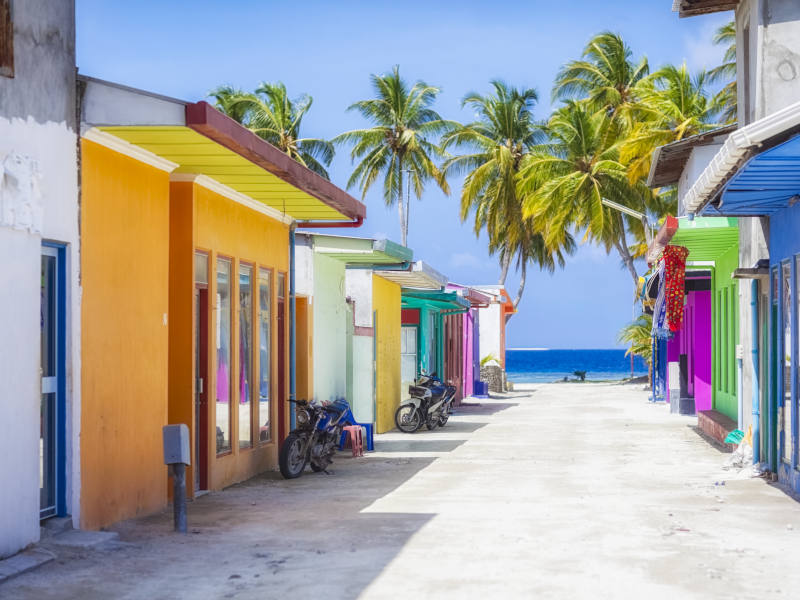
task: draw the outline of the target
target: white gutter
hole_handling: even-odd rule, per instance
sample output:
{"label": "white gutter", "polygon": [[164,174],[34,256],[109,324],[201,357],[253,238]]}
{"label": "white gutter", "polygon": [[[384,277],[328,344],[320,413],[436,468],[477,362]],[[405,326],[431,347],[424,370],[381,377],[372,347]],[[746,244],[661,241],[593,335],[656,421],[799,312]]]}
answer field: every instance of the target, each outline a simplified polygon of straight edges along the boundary
{"label": "white gutter", "polygon": [[790,129],[800,126],[800,101],[783,109],[732,132],[722,147],[685,195],[683,203],[688,214],[696,214],[711,200],[714,193],[735,174],[741,163],[752,149],[761,145],[768,140]]}

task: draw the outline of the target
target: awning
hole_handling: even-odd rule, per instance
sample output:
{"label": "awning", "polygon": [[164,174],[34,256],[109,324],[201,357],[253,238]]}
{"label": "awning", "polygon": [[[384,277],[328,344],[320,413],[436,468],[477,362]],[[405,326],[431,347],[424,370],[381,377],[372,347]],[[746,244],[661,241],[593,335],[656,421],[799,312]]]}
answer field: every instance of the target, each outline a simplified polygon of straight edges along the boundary
{"label": "awning", "polygon": [[375,273],[383,278],[398,284],[403,288],[429,290],[441,290],[447,283],[447,277],[437,271],[421,260],[414,262],[407,270],[376,270]]}
{"label": "awning", "polygon": [[[687,260],[687,266],[691,267],[693,263],[707,263],[695,265],[699,267],[708,266],[733,248],[738,247],[739,236],[737,219],[725,217],[698,217],[693,220],[686,218],[679,218],[669,217],[665,222],[656,239],[668,244],[686,247],[690,251]],[[655,247],[648,254],[648,262],[655,254]],[[674,231],[673,235],[669,236],[669,231]],[[675,222],[678,228],[673,229]]]}
{"label": "awning", "polygon": [[[792,178],[790,171],[797,168],[797,163],[791,159],[797,156],[796,136],[800,131],[800,101],[730,133],[725,143],[694,182],[681,200],[688,214],[719,214],[737,216],[770,214],[785,206],[786,199],[797,193],[796,179]],[[795,191],[787,195],[786,186],[792,186]],[[740,179],[736,176],[743,171],[749,172]],[[716,205],[709,208],[709,202]]]}
{"label": "awning", "polygon": [[740,0],[673,0],[672,8],[673,12],[678,12],[681,18],[718,12],[720,11],[735,10],[738,6]]}
{"label": "awning", "polygon": [[297,220],[364,220],[366,207],[337,186],[297,162],[284,153],[205,102],[190,103],[82,76],[82,137],[124,152],[128,149],[161,160],[167,170],[177,175],[203,175],[241,195]]}
{"label": "awning", "polygon": [[492,297],[471,287],[459,284],[451,283],[447,285],[447,291],[454,291],[470,303],[471,307],[476,308],[480,308],[487,307],[492,301]]}
{"label": "awning", "polygon": [[456,292],[437,291],[403,290],[401,300],[403,308],[419,308],[424,307],[431,308],[442,311],[456,311],[464,312],[470,308],[470,302],[461,296]]}
{"label": "awning", "polygon": [[349,266],[371,266],[392,265],[408,263],[413,259],[413,251],[397,243],[384,239],[378,240],[374,239],[313,233],[308,235],[312,237],[314,251],[345,263]]}
{"label": "awning", "polygon": [[707,205],[704,214],[717,214],[751,216],[756,215],[770,215],[800,201],[800,136],[796,136],[785,142],[758,154],[746,162],[727,183],[723,189],[718,202]]}

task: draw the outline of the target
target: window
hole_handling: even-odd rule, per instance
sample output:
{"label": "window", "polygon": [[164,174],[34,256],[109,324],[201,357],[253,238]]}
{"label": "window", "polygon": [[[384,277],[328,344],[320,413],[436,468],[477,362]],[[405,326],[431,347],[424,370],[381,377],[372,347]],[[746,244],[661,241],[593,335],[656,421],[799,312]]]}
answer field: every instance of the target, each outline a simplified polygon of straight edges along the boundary
{"label": "window", "polygon": [[253,329],[253,267],[248,265],[240,264],[239,269],[239,374],[238,382],[239,392],[238,426],[239,448],[247,448],[253,445],[252,379]]}
{"label": "window", "polygon": [[216,399],[215,403],[216,411],[216,446],[217,454],[222,454],[231,451],[231,411],[230,407],[231,387],[230,367],[231,333],[231,260],[226,258],[217,258],[216,289]]}
{"label": "window", "polygon": [[257,410],[257,421],[259,425],[259,440],[263,442],[271,441],[270,399],[271,395],[271,373],[271,272],[260,268],[259,275],[259,303],[258,312],[259,348],[259,400]]}
{"label": "window", "polygon": [[14,78],[14,29],[12,17],[12,13],[11,0],[0,0],[0,76]]}
{"label": "window", "polygon": [[413,325],[408,326],[402,326],[401,335],[401,382],[406,383],[415,381],[417,372],[417,327]]}
{"label": "window", "polygon": [[206,253],[196,251],[194,257],[195,279],[195,283],[206,285],[208,284],[208,257]]}
{"label": "window", "polygon": [[791,458],[791,375],[792,353],[791,328],[792,295],[791,284],[791,266],[788,261],[781,264],[781,319],[782,343],[781,378],[783,394],[783,399],[779,412],[779,431],[783,431],[782,454],[782,460],[789,462]]}

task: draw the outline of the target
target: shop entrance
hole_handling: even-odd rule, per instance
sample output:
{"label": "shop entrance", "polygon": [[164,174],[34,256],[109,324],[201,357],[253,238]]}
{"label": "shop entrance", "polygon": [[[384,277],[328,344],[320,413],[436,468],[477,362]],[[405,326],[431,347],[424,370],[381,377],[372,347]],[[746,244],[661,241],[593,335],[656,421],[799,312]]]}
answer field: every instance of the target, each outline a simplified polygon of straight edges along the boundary
{"label": "shop entrance", "polygon": [[54,516],[66,515],[66,432],[65,367],[66,339],[65,247],[46,244],[42,247],[41,268],[41,310],[40,315],[41,337],[40,457],[40,519]]}
{"label": "shop entrance", "polygon": [[194,417],[194,487],[195,491],[208,489],[208,398],[207,394],[208,340],[208,292],[207,285],[196,284],[194,299],[195,305],[195,387],[194,402],[195,406]]}

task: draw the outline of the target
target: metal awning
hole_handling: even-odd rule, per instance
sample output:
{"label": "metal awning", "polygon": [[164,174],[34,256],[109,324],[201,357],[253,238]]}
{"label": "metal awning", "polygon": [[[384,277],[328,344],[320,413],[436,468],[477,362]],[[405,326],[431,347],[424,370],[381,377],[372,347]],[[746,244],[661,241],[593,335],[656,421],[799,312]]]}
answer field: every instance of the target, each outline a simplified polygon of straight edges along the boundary
{"label": "metal awning", "polygon": [[447,283],[447,277],[434,269],[424,262],[420,260],[413,263],[408,269],[402,270],[384,270],[376,269],[375,273],[383,278],[398,284],[403,288],[427,290],[441,290]]}
{"label": "metal awning", "polygon": [[[666,243],[685,247],[690,251],[687,260],[687,266],[694,264],[699,267],[706,266],[711,262],[715,261],[733,248],[738,247],[739,236],[737,219],[725,217],[698,217],[693,220],[685,218],[674,219],[670,217],[659,233],[659,238],[666,227],[677,220],[677,227],[670,239],[665,236]],[[652,252],[648,252],[648,261],[651,257]]]}
{"label": "metal awning", "polygon": [[413,259],[413,251],[397,243],[384,239],[378,240],[374,239],[313,233],[308,235],[312,237],[314,251],[345,263],[349,266],[369,266],[394,265],[408,263]]}
{"label": "metal awning", "polygon": [[751,216],[756,215],[770,215],[800,201],[800,134],[749,159],[725,185],[717,203],[707,205],[704,214],[712,215],[717,214]]}
{"label": "metal awning", "polygon": [[471,303],[456,292],[437,291],[403,290],[401,300],[403,308],[412,308],[427,307],[445,311],[456,310],[464,312],[471,307]]}
{"label": "metal awning", "polygon": [[485,293],[468,286],[452,283],[447,284],[447,291],[454,291],[470,303],[471,307],[476,308],[480,308],[487,307],[492,301],[493,297]]}
{"label": "metal awning", "polygon": [[87,77],[81,77],[82,88],[81,119],[83,137],[124,152],[126,148],[161,161],[169,172],[179,175],[203,175],[247,198],[297,220],[362,221],[366,214],[366,207],[342,189],[302,165],[243,126],[205,102],[190,103]]}

